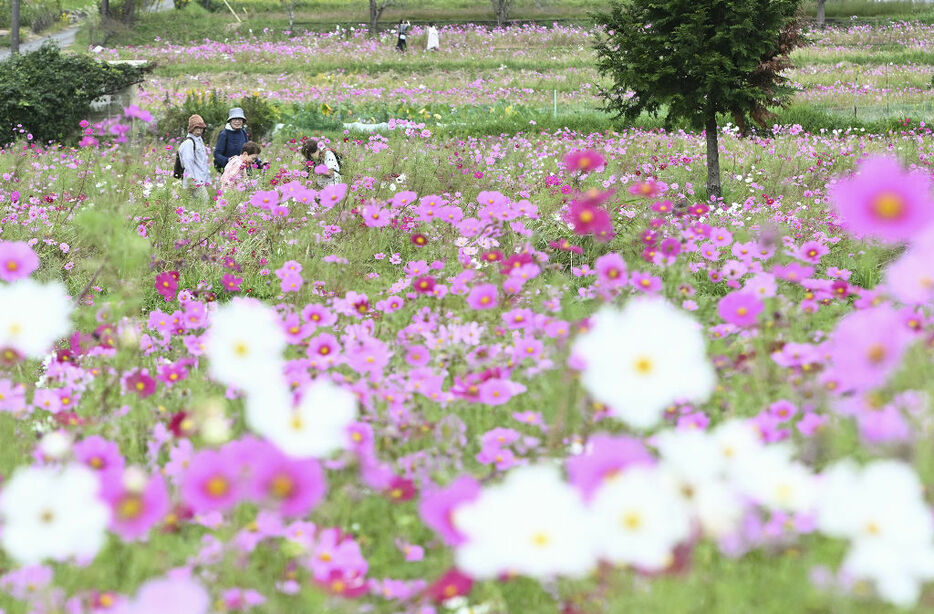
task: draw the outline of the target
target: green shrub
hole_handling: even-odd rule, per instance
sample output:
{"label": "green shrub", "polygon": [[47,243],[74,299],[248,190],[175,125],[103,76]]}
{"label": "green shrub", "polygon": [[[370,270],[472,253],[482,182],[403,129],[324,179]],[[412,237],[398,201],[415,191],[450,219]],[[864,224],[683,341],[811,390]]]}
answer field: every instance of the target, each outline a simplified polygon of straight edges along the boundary
{"label": "green shrub", "polygon": [[279,116],[278,109],[264,98],[254,95],[233,101],[214,90],[210,92],[189,94],[181,105],[168,108],[157,123],[157,129],[161,134],[171,136],[183,136],[187,127],[189,117],[194,114],[201,115],[208,127],[206,133],[206,142],[214,143],[225,125],[229,109],[233,107],[241,107],[248,120],[248,131],[253,139],[259,139],[270,133]]}
{"label": "green shrub", "polygon": [[47,42],[37,52],[14,55],[0,63],[0,138],[4,142],[21,134],[18,126],[30,133],[40,142],[69,140],[77,134],[80,121],[90,116],[90,102],[104,95],[116,93],[130,85],[142,82],[146,68],[102,63],[87,56],[62,54],[55,44]]}
{"label": "green shrub", "polygon": [[290,129],[293,129],[301,134],[312,132],[321,132],[343,130],[343,124],[337,113],[331,112],[322,104],[316,103],[308,103],[297,108],[287,122]]}

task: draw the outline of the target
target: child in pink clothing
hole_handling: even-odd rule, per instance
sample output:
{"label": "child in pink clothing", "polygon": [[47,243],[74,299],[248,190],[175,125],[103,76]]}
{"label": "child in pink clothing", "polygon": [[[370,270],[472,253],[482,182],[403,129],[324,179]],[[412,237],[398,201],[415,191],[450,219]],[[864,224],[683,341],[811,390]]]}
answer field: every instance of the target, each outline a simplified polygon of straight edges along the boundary
{"label": "child in pink clothing", "polygon": [[221,180],[221,188],[231,187],[243,174],[243,169],[250,167],[261,152],[260,146],[251,140],[243,144],[241,154],[237,156],[230,157],[225,167]]}

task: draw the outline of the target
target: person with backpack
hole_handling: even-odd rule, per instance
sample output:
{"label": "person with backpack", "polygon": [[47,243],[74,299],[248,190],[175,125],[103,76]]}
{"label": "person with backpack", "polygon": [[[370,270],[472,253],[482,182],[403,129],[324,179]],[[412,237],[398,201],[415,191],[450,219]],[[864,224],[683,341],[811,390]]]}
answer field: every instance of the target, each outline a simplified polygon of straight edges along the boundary
{"label": "person with backpack", "polygon": [[301,151],[311,172],[317,173],[316,183],[319,188],[342,183],[341,172],[341,158],[339,154],[323,143],[322,139],[308,139],[302,147]]}
{"label": "person with backpack", "polygon": [[[200,115],[194,114],[189,119],[187,136],[177,150],[176,169],[181,171],[182,186],[188,190],[190,194],[204,201],[208,200],[207,186],[211,184],[210,165],[210,155],[202,139],[206,126]],[[179,177],[177,171],[174,176]]]}
{"label": "person with backpack", "polygon": [[228,118],[225,127],[218,136],[214,151],[214,165],[218,172],[223,172],[230,158],[241,154],[243,144],[251,140],[245,127],[246,119],[242,108],[231,108],[228,113]]}

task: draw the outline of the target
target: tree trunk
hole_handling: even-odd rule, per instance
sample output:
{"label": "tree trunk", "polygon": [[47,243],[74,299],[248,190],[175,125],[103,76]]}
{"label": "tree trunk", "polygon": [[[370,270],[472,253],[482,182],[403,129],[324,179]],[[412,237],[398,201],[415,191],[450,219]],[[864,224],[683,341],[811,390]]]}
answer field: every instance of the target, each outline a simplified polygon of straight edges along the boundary
{"label": "tree trunk", "polygon": [[370,11],[369,16],[369,26],[368,35],[372,38],[376,37],[377,33],[377,25],[383,11],[392,4],[391,0],[369,0],[369,7]]}
{"label": "tree trunk", "polygon": [[20,0],[12,0],[11,31],[11,53],[15,54],[19,53],[20,39],[19,35],[20,21]]}
{"label": "tree trunk", "polygon": [[715,112],[709,112],[705,122],[706,142],[707,176],[707,198],[714,197],[718,199],[721,197],[721,188],[718,143],[718,129]]}
{"label": "tree trunk", "polygon": [[498,27],[502,27],[506,21],[507,5],[507,0],[491,0],[494,12],[496,16],[497,24]]}
{"label": "tree trunk", "polygon": [[290,0],[289,9],[289,28],[290,36],[294,29],[294,10],[295,0]]}
{"label": "tree trunk", "polygon": [[100,14],[102,18],[107,18],[109,15],[109,0],[101,0]]}
{"label": "tree trunk", "polygon": [[818,27],[823,27],[825,22],[825,0],[817,0],[817,21]]}

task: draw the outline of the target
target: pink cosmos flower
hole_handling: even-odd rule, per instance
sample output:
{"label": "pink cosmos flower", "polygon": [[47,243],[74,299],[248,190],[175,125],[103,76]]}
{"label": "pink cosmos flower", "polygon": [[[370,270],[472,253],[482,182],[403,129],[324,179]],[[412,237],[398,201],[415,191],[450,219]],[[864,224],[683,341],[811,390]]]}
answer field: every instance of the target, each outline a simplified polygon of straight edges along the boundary
{"label": "pink cosmos flower", "polygon": [[618,287],[626,284],[628,278],[626,261],[617,253],[613,252],[604,255],[597,259],[594,265],[599,281],[609,287]]}
{"label": "pink cosmos flower", "polygon": [[170,612],[174,614],[207,614],[210,604],[210,596],[202,586],[190,578],[182,577],[151,580],[142,585],[133,601],[118,605],[114,614],[166,614]]}
{"label": "pink cosmos flower", "polygon": [[390,212],[378,205],[371,204],[363,207],[361,214],[364,222],[367,227],[383,227],[388,226],[391,222],[391,216]]}
{"label": "pink cosmos flower", "polygon": [[237,277],[230,273],[225,273],[222,278],[222,285],[226,291],[231,292],[237,292],[241,291],[240,285],[241,285],[244,279]]}
{"label": "pink cosmos flower", "polygon": [[279,193],[275,190],[270,190],[268,191],[258,191],[252,195],[249,202],[252,206],[263,209],[269,210],[278,203],[280,198]]}
{"label": "pink cosmos flower", "polygon": [[602,168],[605,164],[605,160],[602,155],[595,151],[589,150],[584,151],[573,151],[567,154],[564,160],[565,167],[570,173],[579,172],[590,172]]}
{"label": "pink cosmos flower", "polygon": [[763,310],[764,305],[757,295],[748,291],[737,291],[724,296],[718,303],[718,313],[724,321],[739,326],[752,326],[756,324],[758,315]]}
{"label": "pink cosmos flower", "polygon": [[281,278],[280,288],[282,292],[299,292],[302,286],[304,281],[301,275],[297,273],[288,273]]}
{"label": "pink cosmos flower", "polygon": [[0,241],[0,280],[11,282],[27,277],[38,268],[40,262],[38,257],[32,249],[24,242]]}
{"label": "pink cosmos flower", "polygon": [[176,295],[178,286],[177,281],[180,275],[175,271],[159,273],[156,277],[155,282],[155,290],[168,302],[174,299]]}
{"label": "pink cosmos flower", "polygon": [[110,529],[127,541],[144,539],[152,527],[163,519],[170,509],[168,493],[164,478],[157,473],[147,480],[145,487],[138,491],[127,490],[118,480],[106,481],[102,495],[111,507],[112,513]]}
{"label": "pink cosmos flower", "polygon": [[191,460],[181,483],[181,494],[186,504],[197,513],[225,510],[237,504],[240,497],[240,488],[236,471],[236,464],[225,454],[211,450],[204,450],[195,455]]}
{"label": "pink cosmos flower", "polygon": [[463,475],[445,488],[432,491],[423,491],[421,500],[419,504],[419,513],[424,523],[437,532],[448,545],[456,546],[465,542],[466,538],[458,530],[454,524],[454,511],[458,506],[477,499],[481,492],[481,486],[472,476]]}
{"label": "pink cosmos flower", "polygon": [[320,465],[315,459],[296,460],[288,457],[267,445],[265,451],[257,460],[250,487],[255,499],[273,504],[282,516],[305,516],[326,494],[326,477]]}
{"label": "pink cosmos flower", "polygon": [[640,291],[648,293],[660,292],[663,286],[661,279],[659,277],[639,271],[634,271],[629,281],[630,285]]}
{"label": "pink cosmos flower", "polygon": [[474,287],[470,292],[467,298],[467,303],[472,309],[479,310],[483,310],[492,309],[496,307],[498,303],[498,293],[497,286],[493,284],[481,284]]}
{"label": "pink cosmos flower", "polygon": [[76,443],[73,448],[74,458],[102,476],[109,476],[105,479],[119,481],[125,466],[125,461],[120,452],[118,445],[97,435],[93,435]]}
{"label": "pink cosmos flower", "polygon": [[603,208],[585,200],[572,202],[564,218],[573,228],[575,234],[582,235],[592,234],[599,238],[612,233],[612,221],[607,211]]}
{"label": "pink cosmos flower", "polygon": [[614,436],[606,434],[598,434],[592,436],[589,440],[584,453],[567,458],[566,465],[570,483],[580,490],[585,500],[590,500],[605,481],[612,478],[627,467],[634,464],[652,465],[655,461],[639,439],[627,436]]}
{"label": "pink cosmos flower", "polygon": [[629,193],[647,198],[655,198],[661,194],[667,189],[667,184],[653,180],[648,180],[629,187]]}
{"label": "pink cosmos flower", "polygon": [[[391,208],[396,209],[402,208],[412,204],[417,198],[417,193],[413,191],[403,191],[395,194],[390,203]],[[420,204],[427,204],[432,207],[436,207],[440,202],[437,197],[425,197],[421,199]]]}
{"label": "pink cosmos flower", "polygon": [[346,184],[340,183],[342,184],[329,185],[322,189],[318,194],[319,200],[322,206],[329,209],[338,204],[345,198],[348,188]]}
{"label": "pink cosmos flower", "polygon": [[841,393],[850,390],[865,391],[882,386],[899,366],[904,352],[912,341],[912,335],[902,323],[900,313],[889,305],[884,305],[873,308],[852,312],[839,321],[829,340],[830,375],[836,379]]}
{"label": "pink cosmos flower", "polygon": [[859,166],[859,172],[848,178],[839,180],[828,191],[828,196],[835,211],[843,220],[843,227],[857,236],[871,237],[887,243],[895,243],[909,240],[925,228],[934,218],[934,202],[930,196],[931,181],[919,172],[905,172],[895,158],[875,156],[863,160]]}

